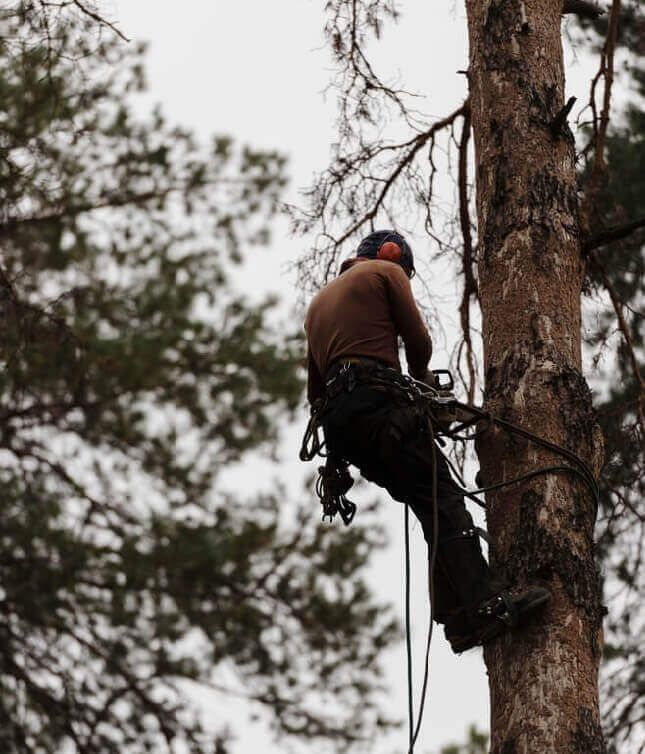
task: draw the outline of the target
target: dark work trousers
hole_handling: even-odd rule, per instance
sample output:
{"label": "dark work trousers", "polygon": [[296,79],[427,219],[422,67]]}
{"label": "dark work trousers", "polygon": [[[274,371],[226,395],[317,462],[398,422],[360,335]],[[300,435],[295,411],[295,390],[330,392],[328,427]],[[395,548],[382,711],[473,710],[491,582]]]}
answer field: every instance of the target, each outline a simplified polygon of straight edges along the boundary
{"label": "dark work trousers", "polygon": [[[433,474],[436,466],[433,460],[432,437],[423,409],[390,390],[359,383],[351,392],[343,390],[329,400],[323,419],[326,442],[330,452],[357,467],[364,478],[386,489],[394,500],[408,504],[421,524],[430,550],[433,539]],[[447,462],[437,448],[436,457],[438,537],[434,592],[435,619],[440,623],[461,608],[472,608],[504,588],[505,584],[492,573],[482,553],[478,537],[473,531],[473,520],[465,506],[462,492],[452,479]]]}

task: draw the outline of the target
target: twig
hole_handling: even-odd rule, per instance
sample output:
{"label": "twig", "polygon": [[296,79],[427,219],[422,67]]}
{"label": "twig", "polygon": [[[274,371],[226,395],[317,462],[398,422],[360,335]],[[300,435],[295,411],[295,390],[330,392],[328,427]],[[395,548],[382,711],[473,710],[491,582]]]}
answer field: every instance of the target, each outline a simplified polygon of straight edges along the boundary
{"label": "twig", "polygon": [[92,10],[79,0],[73,0],[73,4],[83,13],[101,25],[108,27],[111,30],[125,42],[130,42],[131,40],[124,35],[114,24],[108,21],[97,13]]}

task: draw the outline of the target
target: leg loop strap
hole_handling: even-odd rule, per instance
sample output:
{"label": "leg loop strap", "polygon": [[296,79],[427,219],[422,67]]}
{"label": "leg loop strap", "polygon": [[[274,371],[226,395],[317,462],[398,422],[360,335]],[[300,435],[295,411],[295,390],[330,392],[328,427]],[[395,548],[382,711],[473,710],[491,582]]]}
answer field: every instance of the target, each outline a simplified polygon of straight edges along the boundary
{"label": "leg loop strap", "polygon": [[455,535],[443,538],[437,543],[440,545],[456,540],[480,537],[486,541],[489,546],[493,547],[493,541],[489,534],[483,528],[474,526],[463,530],[461,532]]}
{"label": "leg loop strap", "polygon": [[502,621],[507,627],[513,628],[518,624],[519,613],[507,590],[504,590],[480,605],[476,611],[477,616],[484,618],[496,618]]}

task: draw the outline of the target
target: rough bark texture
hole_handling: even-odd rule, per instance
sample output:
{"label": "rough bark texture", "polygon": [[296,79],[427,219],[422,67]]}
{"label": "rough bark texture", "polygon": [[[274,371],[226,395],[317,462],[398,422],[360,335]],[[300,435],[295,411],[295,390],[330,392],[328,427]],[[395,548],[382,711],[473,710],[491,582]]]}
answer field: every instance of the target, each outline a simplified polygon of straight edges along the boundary
{"label": "rough bark texture", "polygon": [[[565,119],[557,117],[564,106],[564,79],[560,29],[562,0],[466,0],[469,26],[471,105],[476,154],[477,204],[479,231],[479,292],[482,310],[487,409],[571,450],[597,469],[602,444],[595,424],[590,393],[581,374],[580,308],[581,274],[579,211],[575,180],[573,139]],[[605,751],[599,722],[597,674],[602,640],[600,590],[593,555],[595,505],[586,487],[568,476],[553,474],[489,495],[489,529],[497,545],[491,555],[493,563],[505,571],[513,584],[542,584],[553,590],[553,601],[534,625],[492,643],[484,652],[490,678],[492,754],[560,752],[591,754]],[[563,461],[550,453],[497,429],[484,435],[478,447],[484,483],[491,483]]]}

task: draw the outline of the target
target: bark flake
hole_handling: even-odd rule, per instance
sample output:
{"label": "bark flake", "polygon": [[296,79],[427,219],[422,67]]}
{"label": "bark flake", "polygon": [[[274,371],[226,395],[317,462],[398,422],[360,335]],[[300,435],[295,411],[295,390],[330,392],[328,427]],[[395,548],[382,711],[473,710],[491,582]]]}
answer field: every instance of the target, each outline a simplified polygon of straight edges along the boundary
{"label": "bark flake", "polygon": [[578,722],[572,738],[571,754],[606,754],[606,749],[604,743],[600,724],[593,714],[592,710],[586,707],[581,707],[578,711]]}

